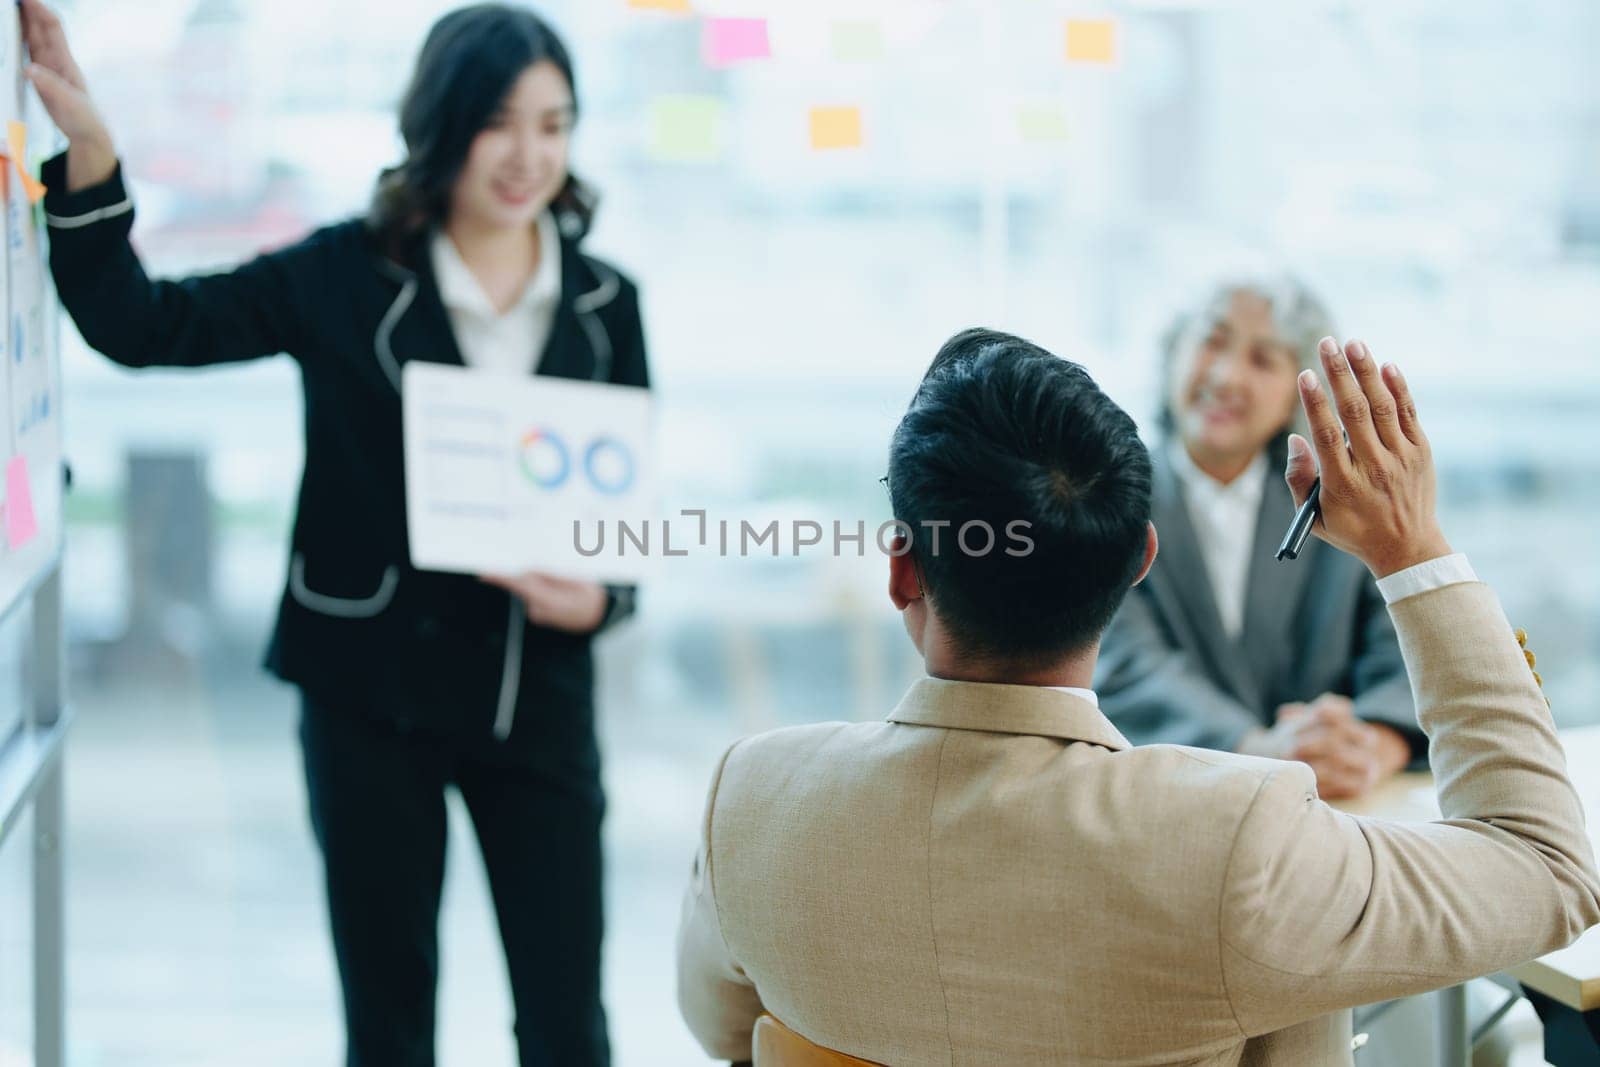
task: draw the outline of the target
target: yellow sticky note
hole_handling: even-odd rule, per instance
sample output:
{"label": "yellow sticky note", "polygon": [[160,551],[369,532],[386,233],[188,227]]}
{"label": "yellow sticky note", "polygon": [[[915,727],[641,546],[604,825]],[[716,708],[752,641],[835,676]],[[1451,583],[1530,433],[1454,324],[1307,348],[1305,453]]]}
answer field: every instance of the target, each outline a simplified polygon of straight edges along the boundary
{"label": "yellow sticky note", "polygon": [[862,118],[860,109],[854,106],[812,107],[810,114],[810,132],[812,149],[819,150],[857,148],[863,145]]}
{"label": "yellow sticky note", "polygon": [[1110,19],[1069,19],[1066,23],[1066,58],[1069,63],[1086,63],[1109,64],[1115,61],[1117,28],[1116,20]]}
{"label": "yellow sticky note", "polygon": [[673,13],[688,14],[692,11],[688,0],[628,0],[628,6],[635,9],[664,11]]}
{"label": "yellow sticky note", "polygon": [[843,62],[869,62],[884,58],[884,40],[881,25],[875,21],[851,20],[834,22],[831,34],[833,59]]}
{"label": "yellow sticky note", "polygon": [[1019,137],[1025,142],[1058,142],[1067,140],[1068,132],[1065,114],[1061,106],[1045,103],[1019,104],[1016,113],[1016,125]]}
{"label": "yellow sticky note", "polygon": [[30,204],[38,202],[45,195],[46,189],[29,171],[26,151],[27,133],[26,126],[22,121],[10,120],[7,129],[7,144],[10,158],[21,180]]}
{"label": "yellow sticky note", "polygon": [[655,158],[675,162],[709,162],[720,158],[722,150],[723,105],[719,97],[684,94],[663,96],[651,102],[650,154]]}

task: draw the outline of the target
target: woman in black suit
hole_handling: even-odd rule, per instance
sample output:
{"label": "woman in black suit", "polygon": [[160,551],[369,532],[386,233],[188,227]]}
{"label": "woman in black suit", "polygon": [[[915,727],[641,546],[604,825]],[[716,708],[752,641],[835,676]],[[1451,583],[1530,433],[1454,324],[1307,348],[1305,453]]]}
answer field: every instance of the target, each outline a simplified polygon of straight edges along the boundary
{"label": "woman in black suit", "polygon": [[22,2],[30,78],[71,147],[44,165],[51,268],[63,304],[90,345],[125,366],[199,366],[289,353],[303,373],[305,457],[287,577],[266,666],[301,691],[301,733],[312,824],[325,861],[327,898],[343,993],[350,1065],[396,1066],[433,1063],[438,908],[444,866],[446,785],[458,786],[473,820],[489,878],[509,967],[522,1064],[592,1065],[610,1060],[600,992],[602,794],[593,713],[592,637],[632,612],[632,590],[535,574],[485,580],[414,570],[407,561],[399,370],[410,359],[466,364],[486,373],[528,373],[648,386],[636,287],[613,268],[579,250],[595,200],[566,166],[577,101],[569,53],[548,26],[528,10],[488,3],[443,16],[429,32],[399,114],[407,158],[381,176],[371,211],[224,272],[166,282],[149,279],[128,239],[134,215],[113,146],[55,17],[40,0]]}

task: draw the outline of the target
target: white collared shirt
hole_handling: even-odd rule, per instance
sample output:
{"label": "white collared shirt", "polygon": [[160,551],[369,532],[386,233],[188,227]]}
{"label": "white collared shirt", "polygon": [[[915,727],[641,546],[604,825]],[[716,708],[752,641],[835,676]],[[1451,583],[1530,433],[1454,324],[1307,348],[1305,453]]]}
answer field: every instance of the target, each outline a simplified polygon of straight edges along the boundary
{"label": "white collared shirt", "polygon": [[500,314],[446,233],[440,228],[432,239],[430,253],[441,300],[447,312],[465,365],[495,374],[526,375],[533,372],[549,338],[561,292],[561,254],[558,228],[552,215],[547,210],[536,221],[541,249],[537,270],[514,305]]}
{"label": "white collared shirt", "polygon": [[1238,477],[1224,485],[1196,466],[1181,441],[1174,439],[1170,447],[1171,459],[1200,549],[1225,635],[1234,639],[1242,632],[1247,593],[1249,567],[1257,520],[1268,472],[1265,454],[1258,454]]}
{"label": "white collared shirt", "polygon": [[1044,686],[1044,688],[1069,694],[1079,698],[1085,700],[1095,707],[1099,708],[1098,695],[1093,689],[1065,686]]}

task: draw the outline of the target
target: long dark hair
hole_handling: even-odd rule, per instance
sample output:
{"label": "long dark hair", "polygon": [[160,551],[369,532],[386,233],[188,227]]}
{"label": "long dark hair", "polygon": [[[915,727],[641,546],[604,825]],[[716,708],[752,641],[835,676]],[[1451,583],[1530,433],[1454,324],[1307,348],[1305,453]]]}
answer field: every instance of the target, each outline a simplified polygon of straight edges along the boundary
{"label": "long dark hair", "polygon": [[[386,254],[401,261],[416,237],[447,218],[453,188],[473,141],[505,99],[518,77],[531,65],[548,60],[565,76],[577,111],[577,87],[568,50],[551,27],[530,10],[499,3],[484,3],[461,8],[442,16],[429,31],[399,109],[399,128],[408,153],[402,162],[381,172],[367,220]],[[551,206],[564,235],[580,237],[590,228],[597,198],[571,171]]]}

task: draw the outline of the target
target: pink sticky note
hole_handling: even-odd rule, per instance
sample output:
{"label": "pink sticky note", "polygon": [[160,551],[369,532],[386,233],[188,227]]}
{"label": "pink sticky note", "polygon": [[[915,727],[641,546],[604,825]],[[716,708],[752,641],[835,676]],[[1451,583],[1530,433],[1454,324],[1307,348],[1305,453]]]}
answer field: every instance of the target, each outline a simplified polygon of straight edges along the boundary
{"label": "pink sticky note", "polygon": [[706,60],[712,67],[725,67],[746,60],[770,58],[771,54],[767,20],[758,18],[711,18],[706,21],[704,42]]}
{"label": "pink sticky note", "polygon": [[21,549],[37,535],[37,525],[33,507],[26,457],[18,454],[8,462],[6,472],[7,493],[4,511],[6,534],[11,550]]}

